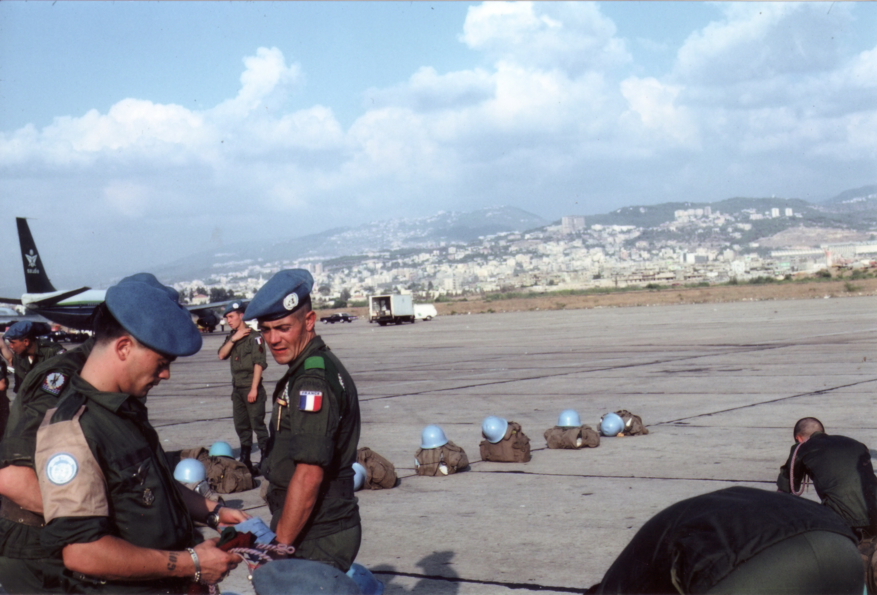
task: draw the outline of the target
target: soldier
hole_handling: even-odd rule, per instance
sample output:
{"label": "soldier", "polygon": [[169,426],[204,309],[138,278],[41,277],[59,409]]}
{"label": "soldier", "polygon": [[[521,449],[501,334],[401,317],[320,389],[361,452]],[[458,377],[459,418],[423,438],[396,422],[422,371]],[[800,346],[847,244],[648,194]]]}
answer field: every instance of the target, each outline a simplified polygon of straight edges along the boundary
{"label": "soldier", "polygon": [[230,359],[233,384],[232,400],[234,425],[241,445],[240,461],[245,464],[253,476],[258,476],[258,466],[254,467],[251,461],[252,435],[256,434],[262,460],[265,461],[269,434],[264,422],[265,414],[266,393],[262,383],[263,372],[267,367],[266,356],[262,337],[245,323],[243,315],[246,309],[241,302],[233,302],[226,308],[225,315],[231,330],[218,353],[220,360]]}
{"label": "soldier", "polygon": [[143,400],[154,385],[170,377],[170,366],[175,357],[194,354],[201,348],[201,337],[188,312],[174,299],[175,290],[148,282],[140,275],[124,280],[107,291],[106,300],[95,312],[95,344],[79,375],[74,374],[55,407],[48,411],[38,431],[35,460],[46,522],[40,542],[52,555],[61,555],[69,577],[68,591],[117,593],[154,592],[185,592],[193,582],[216,583],[238,564],[239,557],[216,548],[216,538],[196,545],[193,517],[213,527],[241,522],[250,516],[205,499],[175,481],[158,436],[150,424]]}
{"label": "soldier", "polygon": [[0,445],[0,540],[0,582],[6,590],[13,593],[63,592],[62,574],[64,567],[60,557],[53,556],[40,545],[41,528],[45,525],[39,482],[34,468],[34,457],[37,430],[47,410],[55,405],[60,394],[73,374],[81,371],[95,340],[91,338],[75,349],[55,356],[35,367],[25,379],[13,404],[8,426],[9,432]]}
{"label": "soldier", "polygon": [[15,382],[14,389],[17,394],[26,375],[38,364],[64,351],[63,347],[50,341],[36,338],[36,328],[31,321],[19,321],[9,327],[4,336],[4,341],[0,341],[0,352],[13,367],[15,371]]}
{"label": "soldier", "polygon": [[844,436],[826,434],[822,424],[817,418],[807,417],[799,420],[794,427],[793,433],[796,444],[792,446],[788,461],[781,468],[776,484],[780,491],[801,494],[806,475],[810,477],[822,502],[841,516],[857,534],[861,540],[870,540],[877,536],[877,484],[868,447],[857,441]]}
{"label": "soldier", "polygon": [[823,594],[830,593],[856,595],[863,593],[864,577],[862,563],[855,545],[855,536],[837,515],[813,502],[780,493],[745,487],[733,487],[694,497],[672,505],[656,515],[641,528],[605,574],[601,583],[591,588],[591,593],[636,594],[659,594],[730,593]]}
{"label": "soldier", "polygon": [[326,563],[346,572],[356,557],[361,542],[361,528],[358,504],[353,492],[353,469],[360,430],[360,415],[356,386],[345,368],[315,332],[316,313],[312,310],[310,296],[314,280],[306,269],[281,270],[261,288],[247,308],[245,318],[258,320],[262,336],[277,363],[288,366],[288,370],[278,383],[273,396],[274,405],[270,424],[271,438],[268,457],[262,471],[269,484],[266,498],[273,516],[271,524],[279,542],[296,546],[295,557]]}
{"label": "soldier", "polygon": [[8,386],[8,374],[7,365],[4,359],[0,357],[0,440],[2,440],[5,431],[9,416],[10,406],[7,394]]}

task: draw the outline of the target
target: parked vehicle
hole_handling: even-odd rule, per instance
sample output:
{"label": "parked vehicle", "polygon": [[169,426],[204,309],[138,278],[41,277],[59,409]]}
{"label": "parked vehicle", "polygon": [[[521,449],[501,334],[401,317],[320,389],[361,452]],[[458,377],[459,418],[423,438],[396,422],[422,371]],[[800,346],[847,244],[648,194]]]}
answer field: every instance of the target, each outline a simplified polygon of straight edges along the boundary
{"label": "parked vehicle", "polygon": [[382,327],[390,323],[399,324],[406,322],[415,323],[415,314],[413,300],[413,296],[409,294],[390,294],[388,295],[380,295],[370,296],[369,301],[369,322],[378,322]]}
{"label": "parked vehicle", "polygon": [[346,322],[350,323],[358,318],[357,316],[346,313],[336,313],[329,316],[319,318],[322,323],[329,323],[333,324],[337,322]]}
{"label": "parked vehicle", "polygon": [[423,320],[427,321],[433,318],[438,315],[436,308],[433,304],[414,304],[414,310],[415,318],[418,320]]}

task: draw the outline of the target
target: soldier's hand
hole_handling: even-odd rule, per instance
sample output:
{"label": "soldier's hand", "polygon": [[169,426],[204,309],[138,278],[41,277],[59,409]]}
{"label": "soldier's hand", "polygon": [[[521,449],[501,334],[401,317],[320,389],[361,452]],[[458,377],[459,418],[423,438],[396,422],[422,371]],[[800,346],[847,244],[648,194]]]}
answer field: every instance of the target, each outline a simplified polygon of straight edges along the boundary
{"label": "soldier's hand", "polygon": [[247,399],[249,403],[255,403],[258,397],[258,389],[251,389],[247,396]]}
{"label": "soldier's hand", "polygon": [[235,525],[251,518],[251,515],[242,510],[233,509],[226,507],[222,507],[219,512],[219,520],[221,525]]}
{"label": "soldier's hand", "polygon": [[231,339],[236,342],[248,336],[252,331],[250,327],[246,325],[242,325],[235,333]]}
{"label": "soldier's hand", "polygon": [[242,559],[241,555],[227,553],[217,547],[218,538],[207,540],[194,548],[198,556],[201,567],[201,582],[204,584],[215,584],[222,580],[230,571],[236,567]]}

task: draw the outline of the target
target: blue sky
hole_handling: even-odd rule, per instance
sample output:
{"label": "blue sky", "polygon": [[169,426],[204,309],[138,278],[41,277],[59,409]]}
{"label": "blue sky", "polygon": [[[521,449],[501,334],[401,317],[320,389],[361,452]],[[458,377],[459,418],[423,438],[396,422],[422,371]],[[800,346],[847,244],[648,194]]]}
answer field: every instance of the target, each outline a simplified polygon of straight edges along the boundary
{"label": "blue sky", "polygon": [[[678,200],[709,201],[735,196],[785,196],[821,201],[845,189],[877,182],[877,7],[875,3],[782,3],[612,2],[608,3],[316,2],[0,2],[0,235],[0,250],[17,255],[13,216],[27,216],[53,276],[100,284],[106,277],[169,261],[225,240],[298,236],[345,224],[507,204],[548,217],[606,212],[622,206]],[[4,260],[0,289],[22,284],[17,257]]]}

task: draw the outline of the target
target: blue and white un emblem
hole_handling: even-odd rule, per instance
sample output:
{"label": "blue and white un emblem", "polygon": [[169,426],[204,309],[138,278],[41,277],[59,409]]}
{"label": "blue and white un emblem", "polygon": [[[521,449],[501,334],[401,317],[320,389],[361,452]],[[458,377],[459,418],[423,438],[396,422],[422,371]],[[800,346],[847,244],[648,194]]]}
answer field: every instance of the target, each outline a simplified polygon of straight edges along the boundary
{"label": "blue and white un emblem", "polygon": [[74,479],[78,473],[78,462],[72,455],[65,453],[61,453],[50,458],[46,466],[46,473],[49,480],[56,485],[65,485]]}

